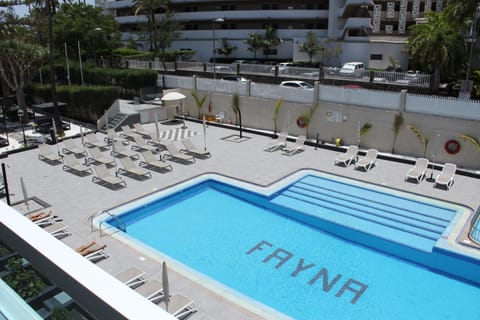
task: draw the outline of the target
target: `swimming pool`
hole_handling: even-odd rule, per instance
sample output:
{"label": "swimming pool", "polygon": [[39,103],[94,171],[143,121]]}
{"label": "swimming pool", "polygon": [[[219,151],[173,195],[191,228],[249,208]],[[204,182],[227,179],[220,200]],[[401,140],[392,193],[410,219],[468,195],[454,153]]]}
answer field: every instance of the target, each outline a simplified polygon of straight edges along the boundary
{"label": "swimming pool", "polygon": [[[326,175],[309,174],[263,194],[236,187],[216,179],[204,179],[200,182],[190,182],[188,187],[178,186],[174,192],[150,196],[113,211],[127,226],[127,235],[149,246],[230,288],[262,303],[295,319],[443,319],[454,318],[458,319],[479,318],[480,310],[475,305],[480,299],[478,259],[457,257],[443,246],[437,247],[449,230],[449,225],[463,209],[458,206],[358,183]],[[434,272],[425,266],[447,272],[454,268],[463,269],[462,273],[454,275],[468,281],[463,281]],[[393,218],[385,215],[388,210]]]}

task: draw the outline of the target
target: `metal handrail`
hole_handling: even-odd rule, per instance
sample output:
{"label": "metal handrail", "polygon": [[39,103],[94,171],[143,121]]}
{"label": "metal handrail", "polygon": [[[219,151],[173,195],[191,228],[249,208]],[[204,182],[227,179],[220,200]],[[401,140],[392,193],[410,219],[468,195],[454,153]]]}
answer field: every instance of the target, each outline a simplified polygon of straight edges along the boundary
{"label": "metal handrail", "polygon": [[[121,230],[126,233],[126,225],[118,216],[113,214],[108,210],[104,210],[90,216],[88,219],[90,223],[92,233],[95,229],[94,226],[93,221],[95,217],[101,214],[106,214],[114,218],[117,222],[117,227]],[[101,237],[103,235],[102,230],[102,225],[104,221],[105,223],[105,219],[101,221],[100,221],[98,229]]]}

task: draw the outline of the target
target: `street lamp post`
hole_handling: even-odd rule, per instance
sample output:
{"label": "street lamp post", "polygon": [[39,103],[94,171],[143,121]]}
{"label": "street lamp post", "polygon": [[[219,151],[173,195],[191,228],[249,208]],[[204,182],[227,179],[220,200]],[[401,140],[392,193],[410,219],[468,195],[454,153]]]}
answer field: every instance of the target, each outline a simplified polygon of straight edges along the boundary
{"label": "street lamp post", "polygon": [[25,146],[27,146],[27,143],[24,128],[24,124],[23,120],[24,112],[22,109],[19,109],[17,112],[17,114],[19,118],[22,128],[23,137],[24,145]]}
{"label": "street lamp post", "polygon": [[223,23],[224,21],[225,20],[221,18],[217,18],[213,20],[212,24],[213,42],[213,78],[215,82],[216,76],[216,38],[215,33],[216,23]]}
{"label": "street lamp post", "polygon": [[97,36],[97,32],[103,31],[102,30],[102,28],[98,27],[91,30],[94,31],[93,38],[93,50],[95,65],[98,65],[96,55],[96,41],[95,41]]}

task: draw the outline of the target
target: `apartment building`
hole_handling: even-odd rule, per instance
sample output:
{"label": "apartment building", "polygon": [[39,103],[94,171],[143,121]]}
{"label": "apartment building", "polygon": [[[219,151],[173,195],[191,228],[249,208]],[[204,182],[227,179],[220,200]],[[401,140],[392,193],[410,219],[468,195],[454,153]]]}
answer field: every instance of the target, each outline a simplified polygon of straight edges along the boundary
{"label": "apartment building", "polygon": [[[212,59],[214,46],[220,46],[219,38],[227,38],[229,43],[237,47],[231,58],[254,58],[253,52],[247,50],[247,45],[243,42],[250,34],[263,33],[267,25],[274,27],[282,43],[267,54],[270,59],[281,60],[307,60],[306,56],[298,51],[298,45],[304,42],[306,31],[313,31],[322,42],[328,40],[329,46],[342,48],[341,53],[328,58],[320,55],[314,59],[330,65],[340,65],[348,61],[363,61],[368,67],[382,68],[388,66],[391,57],[397,60],[406,68],[409,61],[402,51],[408,34],[408,28],[424,16],[425,12],[443,10],[444,0],[307,0],[303,1],[283,0],[259,1],[242,0],[230,1],[208,0],[170,0],[175,13],[175,18],[183,24],[182,36],[172,44],[172,49],[191,49],[196,51],[195,59],[207,61]],[[148,20],[145,16],[135,15],[134,0],[121,0],[117,1],[97,0],[97,5],[102,6],[106,12],[113,14],[121,25],[122,39],[138,38],[139,24]],[[257,58],[263,59],[263,52],[258,51]],[[143,48],[148,49],[148,44],[144,42]],[[159,11],[159,18],[163,13]]]}

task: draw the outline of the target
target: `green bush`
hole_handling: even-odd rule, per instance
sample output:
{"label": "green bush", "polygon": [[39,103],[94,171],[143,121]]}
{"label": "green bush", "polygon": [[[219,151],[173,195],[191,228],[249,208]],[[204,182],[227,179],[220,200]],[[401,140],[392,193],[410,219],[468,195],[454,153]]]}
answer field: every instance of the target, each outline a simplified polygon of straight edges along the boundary
{"label": "green bush", "polygon": [[11,271],[10,275],[5,276],[4,281],[24,299],[32,298],[39,294],[47,285],[40,277],[36,271],[32,269],[25,269],[21,258],[11,258],[8,262],[8,267]]}

